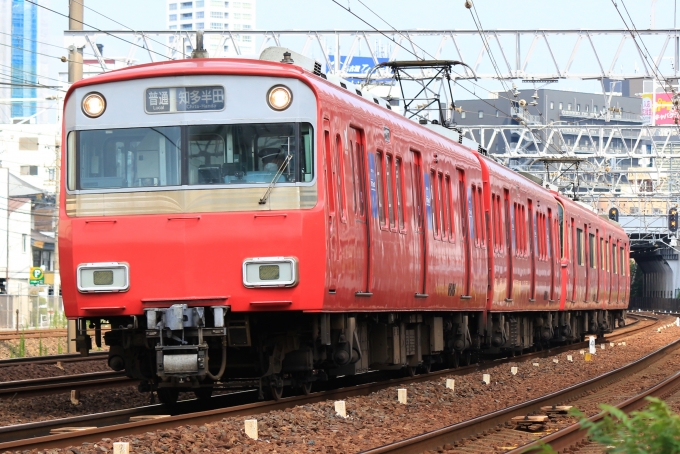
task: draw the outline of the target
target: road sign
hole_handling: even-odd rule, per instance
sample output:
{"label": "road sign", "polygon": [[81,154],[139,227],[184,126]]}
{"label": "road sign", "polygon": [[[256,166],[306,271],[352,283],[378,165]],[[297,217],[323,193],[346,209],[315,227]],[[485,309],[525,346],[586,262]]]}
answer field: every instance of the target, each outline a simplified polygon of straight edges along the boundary
{"label": "road sign", "polygon": [[44,284],[44,274],[43,270],[39,267],[32,267],[30,270],[30,274],[29,281],[30,285],[39,285]]}

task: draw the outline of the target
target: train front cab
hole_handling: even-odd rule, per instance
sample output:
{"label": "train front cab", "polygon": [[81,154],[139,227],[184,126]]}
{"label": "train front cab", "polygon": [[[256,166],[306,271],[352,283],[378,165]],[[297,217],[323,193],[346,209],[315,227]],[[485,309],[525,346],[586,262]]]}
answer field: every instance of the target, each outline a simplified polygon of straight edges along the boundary
{"label": "train front cab", "polygon": [[[65,101],[63,179],[66,184],[60,206],[60,255],[66,316],[78,319],[78,348],[85,352],[91,349],[93,328],[97,345],[101,345],[101,322],[109,322],[113,328],[103,337],[110,350],[109,365],[154,388],[165,401],[173,401],[181,387],[195,390],[200,395],[210,394],[210,383],[229,378],[273,376],[285,365],[278,344],[294,351],[287,360],[296,368],[311,363],[313,354],[287,336],[288,326],[299,324],[304,312],[321,308],[325,270],[325,223],[319,197],[317,101],[312,88],[288,65],[263,64],[258,78],[248,64],[210,60],[200,64],[190,61],[145,66],[88,79],[73,86]],[[85,112],[84,101],[94,94],[104,99],[105,110],[96,118]],[[291,98],[287,109],[271,105],[273,89],[284,86]]]}

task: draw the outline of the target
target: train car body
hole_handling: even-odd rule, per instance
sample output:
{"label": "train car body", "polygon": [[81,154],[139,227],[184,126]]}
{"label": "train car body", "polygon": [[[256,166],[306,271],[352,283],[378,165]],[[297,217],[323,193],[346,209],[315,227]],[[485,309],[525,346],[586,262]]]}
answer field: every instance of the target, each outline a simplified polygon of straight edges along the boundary
{"label": "train car body", "polygon": [[[173,402],[179,389],[191,388],[200,396],[209,395],[214,386],[259,384],[279,396],[284,384],[308,389],[315,379],[376,369],[427,368],[433,363],[469,361],[473,351],[517,351],[551,341],[567,342],[612,329],[617,321],[622,324],[628,297],[628,241],[622,229],[569,199],[548,190],[481,155],[456,132],[434,125],[420,125],[392,111],[386,102],[293,64],[243,59],[196,59],[144,65],[105,74],[75,83],[65,99],[59,241],[64,304],[67,317],[78,320],[77,345],[84,354],[91,348],[92,338],[101,346],[101,323],[112,324],[104,339],[110,350],[109,366],[141,381],[143,390],[157,390],[163,401]],[[279,95],[289,103],[281,108]]]}

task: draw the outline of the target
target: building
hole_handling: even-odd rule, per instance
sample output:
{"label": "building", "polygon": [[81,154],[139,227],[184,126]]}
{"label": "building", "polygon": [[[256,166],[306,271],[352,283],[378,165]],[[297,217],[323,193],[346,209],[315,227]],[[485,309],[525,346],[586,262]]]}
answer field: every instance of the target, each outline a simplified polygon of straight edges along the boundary
{"label": "building", "polygon": [[175,0],[166,0],[166,20],[168,29],[177,31],[176,35],[169,38],[169,44],[180,52],[184,48],[185,55],[190,55],[192,46],[185,41],[186,37],[181,35],[182,31],[198,30],[213,31],[229,31],[235,42],[225,38],[220,34],[206,33],[204,44],[209,53],[210,57],[245,55],[253,55],[256,51],[253,35],[244,34],[249,30],[255,29],[256,19],[256,0],[235,1],[213,0],[193,0],[189,1]]}
{"label": "building", "polygon": [[[48,58],[40,54],[48,53],[39,39],[40,36],[48,36],[48,19],[44,10],[33,3],[22,0],[0,0],[0,37],[0,81],[4,82],[0,87],[0,123],[24,122],[37,123],[48,121],[48,112],[45,108],[52,104],[45,100],[53,93],[39,85],[47,85],[47,81],[38,74],[48,74]],[[49,1],[42,1],[41,4],[49,7]]]}

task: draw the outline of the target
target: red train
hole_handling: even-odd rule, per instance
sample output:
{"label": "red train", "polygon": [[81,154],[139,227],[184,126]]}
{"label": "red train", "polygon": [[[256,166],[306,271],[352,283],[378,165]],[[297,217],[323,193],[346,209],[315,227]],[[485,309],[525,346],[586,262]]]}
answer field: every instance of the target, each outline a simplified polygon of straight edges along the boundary
{"label": "red train", "polygon": [[162,402],[173,402],[182,388],[206,398],[216,386],[260,386],[277,398],[287,384],[308,392],[314,380],[376,369],[428,369],[433,362],[464,363],[476,352],[515,352],[553,342],[569,342],[622,325],[629,296],[629,243],[623,229],[580,204],[548,190],[483,156],[456,132],[437,125],[420,125],[390,110],[391,106],[344,81],[330,81],[314,67],[292,63],[288,55],[283,62],[239,59],[194,59],[142,65],[83,80],[71,86],[65,101],[63,159],[59,241],[64,304],[68,319],[77,319],[77,346],[84,353],[101,341],[101,324],[110,322],[111,328],[103,337],[110,350],[109,366],[141,381],[141,391],[156,390]]}

